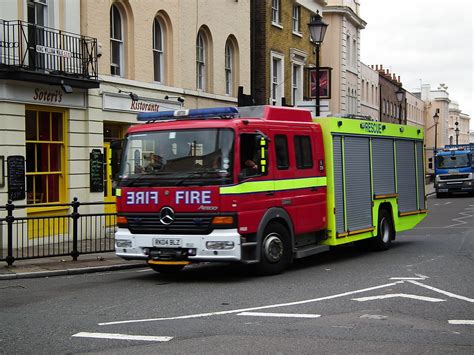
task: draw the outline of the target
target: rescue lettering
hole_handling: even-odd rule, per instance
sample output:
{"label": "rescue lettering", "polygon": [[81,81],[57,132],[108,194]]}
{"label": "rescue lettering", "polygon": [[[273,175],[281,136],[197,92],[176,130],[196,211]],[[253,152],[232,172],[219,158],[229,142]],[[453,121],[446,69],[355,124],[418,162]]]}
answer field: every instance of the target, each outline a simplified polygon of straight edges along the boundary
{"label": "rescue lettering", "polygon": [[158,192],[156,191],[142,191],[136,192],[132,191],[128,191],[126,194],[126,203],[130,205],[141,204],[158,204]]}
{"label": "rescue lettering", "polygon": [[183,203],[186,204],[203,204],[201,205],[211,204],[211,191],[177,191],[175,197],[175,201],[176,205]]}

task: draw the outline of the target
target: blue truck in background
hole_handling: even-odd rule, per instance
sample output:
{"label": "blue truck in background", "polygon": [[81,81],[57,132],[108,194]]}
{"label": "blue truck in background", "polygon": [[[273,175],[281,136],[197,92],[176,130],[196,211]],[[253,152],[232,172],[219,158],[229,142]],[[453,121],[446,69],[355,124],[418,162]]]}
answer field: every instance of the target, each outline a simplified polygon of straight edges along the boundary
{"label": "blue truck in background", "polygon": [[434,185],[436,193],[436,197],[442,197],[448,195],[453,192],[466,192],[474,196],[474,163],[473,159],[474,143],[461,145],[446,145],[444,149],[438,150],[435,155],[434,173],[435,175]]}

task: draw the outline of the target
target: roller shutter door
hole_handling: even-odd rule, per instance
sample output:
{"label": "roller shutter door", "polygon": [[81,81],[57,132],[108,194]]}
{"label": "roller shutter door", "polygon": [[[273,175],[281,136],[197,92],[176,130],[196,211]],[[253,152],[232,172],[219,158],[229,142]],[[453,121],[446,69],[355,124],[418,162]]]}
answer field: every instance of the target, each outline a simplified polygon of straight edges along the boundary
{"label": "roller shutter door", "polygon": [[345,183],[346,203],[346,213],[347,227],[348,231],[358,230],[368,228],[373,226],[372,221],[372,204],[371,187],[370,164],[370,149],[368,137],[344,137],[344,155],[345,173],[346,179]]}
{"label": "roller shutter door", "polygon": [[418,207],[422,210],[426,209],[425,192],[425,181],[424,168],[423,159],[424,155],[423,148],[423,142],[416,142],[416,159],[417,157],[416,163],[417,167],[418,185]]}
{"label": "roller shutter door", "polygon": [[397,178],[398,198],[399,212],[411,212],[417,210],[417,194],[416,175],[415,152],[415,145],[413,141],[396,140],[396,154],[397,170],[396,168]]}
{"label": "roller shutter door", "polygon": [[344,194],[343,185],[342,154],[342,138],[339,136],[333,136],[333,149],[334,185],[335,200],[336,216],[336,232],[341,233],[345,232],[344,215]]}
{"label": "roller shutter door", "polygon": [[392,139],[387,139],[377,138],[372,140],[372,156],[373,186],[375,195],[395,194],[394,148]]}

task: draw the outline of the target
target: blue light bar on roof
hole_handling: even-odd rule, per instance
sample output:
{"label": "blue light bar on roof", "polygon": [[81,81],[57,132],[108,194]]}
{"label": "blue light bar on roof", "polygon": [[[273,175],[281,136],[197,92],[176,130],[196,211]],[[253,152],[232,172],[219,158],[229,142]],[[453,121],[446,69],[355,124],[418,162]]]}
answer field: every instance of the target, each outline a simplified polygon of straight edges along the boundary
{"label": "blue light bar on roof", "polygon": [[181,110],[172,111],[152,112],[146,112],[138,113],[137,118],[138,121],[161,121],[183,119],[195,119],[210,118],[214,117],[219,118],[230,118],[238,115],[238,109],[234,107],[220,107],[216,108],[205,108],[201,109]]}

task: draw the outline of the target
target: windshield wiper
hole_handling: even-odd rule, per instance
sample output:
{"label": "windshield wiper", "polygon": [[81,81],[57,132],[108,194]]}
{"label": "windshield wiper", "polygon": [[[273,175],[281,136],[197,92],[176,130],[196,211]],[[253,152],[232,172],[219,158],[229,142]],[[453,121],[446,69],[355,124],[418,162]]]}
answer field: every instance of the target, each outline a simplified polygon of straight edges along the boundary
{"label": "windshield wiper", "polygon": [[[190,179],[197,176],[201,177],[207,174],[214,174],[219,173],[219,170],[217,169],[205,169],[207,170],[202,170],[190,172],[183,177],[183,178],[176,182],[176,186],[182,185],[183,184]],[[200,181],[195,184],[197,185],[203,185],[203,182]]]}
{"label": "windshield wiper", "polygon": [[[168,175],[173,174],[170,172],[151,172],[149,173],[141,174],[136,177],[123,179],[124,183],[125,182],[126,186],[148,186],[152,185],[154,178],[164,175]],[[140,182],[140,184],[134,185],[138,182]],[[147,181],[142,181],[145,180]]]}

